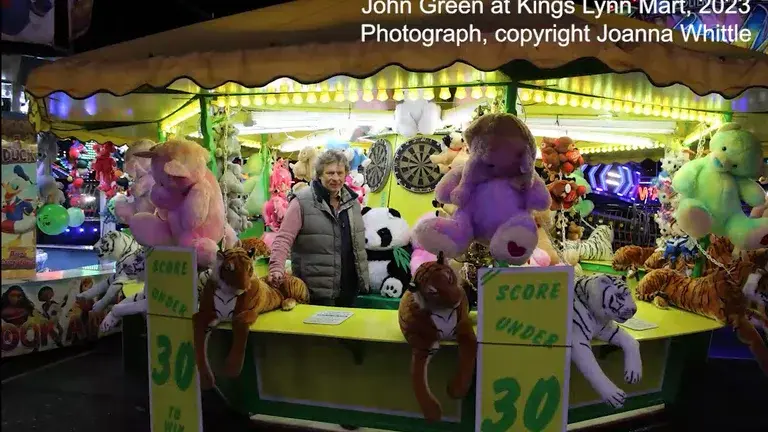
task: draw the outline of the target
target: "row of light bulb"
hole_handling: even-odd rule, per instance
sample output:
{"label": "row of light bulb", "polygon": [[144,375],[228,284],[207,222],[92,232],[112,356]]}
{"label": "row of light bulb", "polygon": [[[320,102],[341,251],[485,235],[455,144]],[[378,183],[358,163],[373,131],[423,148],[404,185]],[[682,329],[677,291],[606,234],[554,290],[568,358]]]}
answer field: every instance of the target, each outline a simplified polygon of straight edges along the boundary
{"label": "row of light bulb", "polygon": [[646,150],[663,148],[663,144],[656,142],[649,146],[629,145],[607,145],[596,147],[580,149],[581,154],[608,153],[629,151]]}
{"label": "row of light bulb", "polygon": [[[388,89],[379,89],[375,91],[371,89],[366,89],[361,92],[356,90],[346,92],[339,90],[333,92],[325,91],[319,93],[315,92],[300,93],[302,92],[261,95],[249,95],[222,97],[216,99],[215,104],[221,108],[228,106],[233,107],[242,106],[246,107],[251,105],[260,106],[315,104],[326,104],[332,102],[340,103],[347,102],[354,103],[361,99],[366,102],[377,100],[383,102],[389,99]],[[452,97],[449,88],[445,87],[437,89],[432,88],[418,89],[397,89],[393,91],[392,99],[396,101],[425,99],[432,100],[437,96],[440,100],[448,100]],[[483,97],[493,99],[499,94],[499,90],[494,86],[484,87],[476,86],[468,90],[464,87],[456,87],[455,99],[464,99],[468,96],[474,99],[479,99]]]}
{"label": "row of light bulb", "polygon": [[522,89],[519,94],[522,102],[534,102],[539,103],[543,102],[552,105],[578,107],[617,112],[631,113],[642,115],[659,117],[685,121],[696,121],[714,123],[720,120],[721,115],[714,113],[695,110],[683,109],[637,102],[604,99],[597,97],[582,96],[536,90]]}

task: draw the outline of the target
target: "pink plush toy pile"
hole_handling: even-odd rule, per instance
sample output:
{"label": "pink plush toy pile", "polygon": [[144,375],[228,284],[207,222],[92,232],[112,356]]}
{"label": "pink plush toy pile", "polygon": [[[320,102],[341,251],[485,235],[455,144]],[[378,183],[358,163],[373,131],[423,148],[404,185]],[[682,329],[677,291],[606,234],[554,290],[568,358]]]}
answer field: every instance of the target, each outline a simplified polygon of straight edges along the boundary
{"label": "pink plush toy pile", "polygon": [[487,114],[476,119],[464,133],[469,150],[469,159],[461,169],[451,169],[439,182],[436,189],[436,198],[439,203],[457,205],[455,213],[449,218],[434,218],[421,221],[415,228],[414,236],[424,249],[434,254],[442,252],[449,258],[457,257],[466,251],[473,239],[488,246],[492,257],[499,261],[517,265],[524,265],[534,252],[538,241],[537,226],[531,212],[550,208],[551,198],[542,179],[535,173],[534,166],[536,151],[535,141],[529,130],[516,116],[509,114]]}
{"label": "pink plush toy pile", "polygon": [[287,194],[290,190],[292,177],[283,159],[279,159],[273,166],[273,170],[270,176],[270,183],[269,188],[271,196],[269,200],[265,203],[262,212],[266,226],[270,228],[273,232],[277,232],[279,229],[288,207]]}
{"label": "pink plush toy pile", "polygon": [[[437,256],[429,251],[425,250],[416,237],[412,235],[411,240],[412,251],[410,264],[411,274],[415,275],[417,270],[423,263],[437,261]],[[424,215],[417,221],[417,225],[424,221],[437,218],[440,211],[431,211]]]}
{"label": "pink plush toy pile", "polygon": [[362,186],[358,186],[351,175],[347,175],[345,180],[345,184],[353,191],[358,195],[357,199],[362,206],[365,202],[366,188]]}
{"label": "pink plush toy pile", "polygon": [[157,145],[149,140],[141,140],[131,145],[126,152],[124,162],[124,170],[129,175],[133,182],[129,188],[128,192],[130,199],[123,196],[119,195],[115,202],[115,214],[120,221],[131,226],[131,218],[138,213],[155,213],[155,207],[150,198],[150,192],[155,182],[151,174],[151,163],[150,159],[142,157],[135,157],[136,153],[148,151]]}
{"label": "pink plush toy pile", "polygon": [[226,244],[233,244],[236,240],[234,231],[226,224],[224,203],[218,183],[212,172],[206,166],[209,159],[208,151],[196,143],[184,140],[171,140],[145,151],[137,152],[135,156],[151,159],[151,172],[155,182],[149,197],[158,209],[155,213],[137,213],[131,219],[131,230],[135,239],[143,246],[173,246],[190,247],[196,249],[198,265],[206,267],[214,263],[219,243],[227,235]]}

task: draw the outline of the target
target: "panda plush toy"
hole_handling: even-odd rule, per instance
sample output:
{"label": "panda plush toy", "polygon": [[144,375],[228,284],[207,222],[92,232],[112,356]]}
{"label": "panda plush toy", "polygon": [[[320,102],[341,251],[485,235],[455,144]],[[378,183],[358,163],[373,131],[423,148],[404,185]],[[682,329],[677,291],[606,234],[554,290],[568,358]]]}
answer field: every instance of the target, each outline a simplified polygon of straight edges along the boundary
{"label": "panda plush toy", "polygon": [[397,210],[385,207],[377,208],[364,207],[362,211],[365,233],[366,249],[368,262],[371,291],[380,293],[383,297],[400,298],[404,293],[411,281],[410,266],[410,258],[412,251],[410,240],[410,228]]}

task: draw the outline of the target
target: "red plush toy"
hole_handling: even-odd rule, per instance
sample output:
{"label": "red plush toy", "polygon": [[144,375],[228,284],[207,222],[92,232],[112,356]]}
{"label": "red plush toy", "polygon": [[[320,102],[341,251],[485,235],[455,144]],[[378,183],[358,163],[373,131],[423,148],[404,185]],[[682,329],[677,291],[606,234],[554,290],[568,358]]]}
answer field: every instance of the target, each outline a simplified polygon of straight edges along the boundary
{"label": "red plush toy", "polygon": [[557,180],[547,185],[547,189],[549,190],[552,200],[552,204],[550,210],[554,211],[559,210],[567,210],[574,206],[578,201],[578,199],[586,195],[587,191],[586,187],[577,185],[575,181],[565,180]]}
{"label": "red plush toy", "polygon": [[100,184],[98,189],[105,193],[107,200],[111,198],[117,193],[116,182],[119,177],[115,159],[112,156],[116,149],[114,144],[108,141],[101,145],[97,144],[93,147],[97,155],[92,167]]}
{"label": "red plush toy", "polygon": [[577,148],[574,147],[566,152],[564,156],[565,160],[561,165],[561,169],[565,175],[569,175],[577,169],[584,164],[584,159]]}

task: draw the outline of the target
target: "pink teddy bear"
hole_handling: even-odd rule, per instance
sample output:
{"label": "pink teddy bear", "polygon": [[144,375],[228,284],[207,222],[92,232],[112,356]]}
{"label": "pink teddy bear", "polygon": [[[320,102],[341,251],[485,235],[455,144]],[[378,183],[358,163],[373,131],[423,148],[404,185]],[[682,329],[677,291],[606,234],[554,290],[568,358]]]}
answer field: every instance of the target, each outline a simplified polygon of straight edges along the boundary
{"label": "pink teddy bear", "polygon": [[119,195],[115,202],[115,214],[120,222],[130,225],[132,217],[138,213],[154,213],[155,207],[150,198],[150,192],[155,182],[150,171],[150,159],[136,156],[136,153],[147,151],[156,146],[155,143],[149,140],[140,140],[130,146],[125,155],[124,166],[124,171],[129,175],[133,182],[129,189],[131,198],[130,200],[123,195]]}
{"label": "pink teddy bear", "polygon": [[198,265],[202,267],[210,266],[215,260],[219,242],[227,236],[225,243],[235,243],[235,234],[226,222],[223,198],[216,178],[206,165],[209,159],[208,151],[196,143],[184,140],[172,140],[134,155],[151,159],[151,172],[155,182],[150,193],[150,198],[157,208],[157,213],[140,212],[131,218],[131,230],[135,239],[143,246],[178,246],[196,249]]}
{"label": "pink teddy bear", "polygon": [[441,179],[436,188],[436,198],[438,202],[457,205],[457,209],[450,218],[435,218],[422,221],[415,227],[414,236],[426,250],[435,254],[442,251],[449,258],[457,257],[466,251],[471,242],[475,240],[488,246],[491,254],[496,260],[516,265],[526,264],[534,251],[538,242],[537,227],[532,212],[538,210],[543,211],[550,207],[551,199],[544,182],[534,171],[534,163],[536,152],[535,140],[528,129],[516,116],[509,114],[487,114],[475,120],[465,132],[465,141],[469,147],[469,159],[461,169],[452,169]]}

